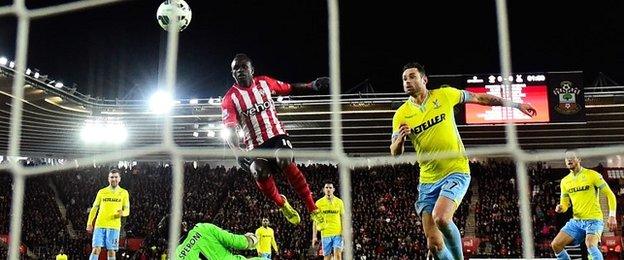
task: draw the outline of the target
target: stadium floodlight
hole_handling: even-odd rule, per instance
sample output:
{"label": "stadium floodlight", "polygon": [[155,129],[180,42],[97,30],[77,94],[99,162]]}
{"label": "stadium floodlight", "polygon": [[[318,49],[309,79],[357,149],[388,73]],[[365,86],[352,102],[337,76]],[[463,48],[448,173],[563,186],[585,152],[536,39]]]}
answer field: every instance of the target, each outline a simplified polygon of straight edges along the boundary
{"label": "stadium floodlight", "polygon": [[34,75],[35,78],[39,78],[40,74],[39,72],[35,72]]}
{"label": "stadium floodlight", "polygon": [[277,98],[277,102],[281,103],[283,100],[284,99],[283,96],[278,96]]}
{"label": "stadium floodlight", "polygon": [[197,132],[193,132],[193,136],[196,137],[200,136],[199,135],[199,133]]}
{"label": "stadium floodlight", "polygon": [[229,128],[223,128],[220,133],[220,135],[223,140],[227,140],[230,136],[233,133],[231,133]]}
{"label": "stadium floodlight", "polygon": [[220,105],[221,103],[221,99],[219,98],[211,98],[213,97],[209,98],[208,104],[211,105]]}
{"label": "stadium floodlight", "polygon": [[10,61],[9,63],[9,67],[12,68],[16,67],[15,66],[15,65],[14,61]]}
{"label": "stadium floodlight", "polygon": [[210,131],[207,131],[207,137],[212,138],[214,138],[216,136],[216,132],[212,130],[208,130]]}
{"label": "stadium floodlight", "polygon": [[30,75],[32,71],[30,71],[32,70],[28,68],[28,70],[27,68],[25,73],[27,74],[25,75]]}
{"label": "stadium floodlight", "polygon": [[157,114],[165,114],[169,112],[172,108],[175,102],[172,97],[171,93],[161,90],[156,91],[151,97],[149,101],[149,105],[150,111],[151,111]]}
{"label": "stadium floodlight", "polygon": [[193,105],[197,105],[198,103],[198,99],[191,99],[189,102],[189,104]]}
{"label": "stadium floodlight", "polygon": [[5,66],[8,62],[8,59],[5,57],[0,57],[0,65],[1,65]]}
{"label": "stadium floodlight", "polygon": [[56,82],[58,83],[55,83],[54,87],[59,88],[61,88],[65,85],[61,82]]}

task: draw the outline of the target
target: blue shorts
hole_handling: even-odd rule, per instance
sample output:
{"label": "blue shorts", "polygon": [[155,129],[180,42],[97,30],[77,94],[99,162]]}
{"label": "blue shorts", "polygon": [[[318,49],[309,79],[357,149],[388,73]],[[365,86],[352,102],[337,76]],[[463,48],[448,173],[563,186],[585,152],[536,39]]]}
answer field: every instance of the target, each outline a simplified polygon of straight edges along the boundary
{"label": "blue shorts", "polygon": [[440,195],[446,197],[454,201],[457,207],[460,204],[469,187],[471,177],[469,174],[459,173],[452,173],[435,183],[422,183],[418,185],[418,199],[415,204],[416,210],[418,215],[421,215],[426,212],[431,213]]}
{"label": "blue shorts", "polygon": [[259,257],[262,259],[271,259],[271,253],[261,253]]}
{"label": "blue shorts", "polygon": [[574,239],[573,245],[577,245],[583,243],[587,234],[596,235],[600,237],[604,228],[604,224],[602,220],[590,220],[570,219],[566,224],[561,230],[570,236]]}
{"label": "blue shorts", "polygon": [[342,250],[343,248],[343,240],[341,235],[335,235],[337,236],[322,237],[322,242],[323,256],[327,256],[331,255],[334,249],[338,249]]}
{"label": "blue shorts", "polygon": [[108,250],[112,250],[117,251],[118,249],[120,231],[119,229],[103,228],[95,228],[93,232],[92,247],[96,247],[105,248]]}

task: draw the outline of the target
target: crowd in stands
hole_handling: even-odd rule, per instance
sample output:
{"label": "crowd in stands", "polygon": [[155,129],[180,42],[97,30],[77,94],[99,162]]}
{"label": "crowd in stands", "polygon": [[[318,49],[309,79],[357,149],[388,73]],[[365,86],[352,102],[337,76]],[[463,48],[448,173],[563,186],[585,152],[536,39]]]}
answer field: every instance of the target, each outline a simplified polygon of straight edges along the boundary
{"label": "crowd in stands", "polygon": [[[311,246],[311,223],[302,201],[281,175],[275,176],[278,188],[301,215],[303,224],[296,226],[287,223],[275,205],[259,193],[252,175],[236,168],[205,165],[197,167],[187,163],[184,167],[185,174],[183,219],[190,227],[199,222],[210,222],[236,233],[253,232],[260,224],[261,218],[268,217],[275,232],[281,259],[299,259],[315,253]],[[425,257],[427,250],[421,219],[416,215],[414,204],[417,198],[418,165],[398,165],[356,169],[352,172],[353,226],[354,252],[358,259],[412,259],[416,256]],[[109,167],[90,167],[28,178],[24,207],[22,239],[32,252],[45,259],[51,258],[62,250],[73,259],[86,259],[90,251],[91,235],[85,231],[88,214],[98,189],[106,186]],[[471,203],[475,199],[475,235],[482,240],[476,254],[481,256],[518,257],[522,254],[515,168],[514,162],[500,161],[471,162],[472,184],[453,220],[464,236]],[[170,211],[171,197],[171,166],[160,164],[140,164],[129,169],[122,168],[121,186],[129,191],[131,204],[130,217],[125,219],[122,236],[145,238],[142,249],[134,256],[158,257],[167,247],[166,232],[157,232],[159,220]],[[559,201],[559,181],[568,171],[553,169],[540,164],[529,167],[536,257],[552,257],[550,242],[569,216],[554,213],[554,207]],[[325,164],[301,165],[316,200],[323,196],[322,187],[327,180],[336,186],[336,196],[341,197],[337,166]],[[12,183],[10,174],[0,173],[0,235],[8,233]],[[66,209],[66,218],[62,217],[55,196],[59,198]],[[6,257],[6,249],[0,245],[0,257]],[[253,256],[256,252],[236,252],[243,255]],[[75,231],[69,234],[67,224]]]}

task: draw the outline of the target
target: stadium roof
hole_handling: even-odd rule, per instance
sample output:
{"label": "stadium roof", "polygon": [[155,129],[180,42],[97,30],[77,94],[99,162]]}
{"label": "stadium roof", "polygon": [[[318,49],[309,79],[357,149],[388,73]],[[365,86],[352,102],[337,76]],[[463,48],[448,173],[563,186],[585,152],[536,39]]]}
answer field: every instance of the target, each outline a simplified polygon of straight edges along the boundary
{"label": "stadium roof", "polygon": [[[105,100],[92,98],[67,87],[55,87],[54,82],[41,76],[35,78],[32,74],[27,76],[24,88],[21,145],[21,155],[35,157],[66,158],[82,157],[107,151],[143,147],[159,144],[163,130],[163,117],[149,112],[146,100]],[[586,92],[586,123],[518,125],[518,137],[522,148],[527,150],[558,149],[624,144],[624,91],[612,91]],[[351,94],[342,96],[342,128],[345,151],[351,155],[388,155],[392,116],[397,105],[405,100],[404,94],[399,93],[371,94]],[[276,101],[279,116],[291,136],[293,145],[298,149],[331,150],[331,125],[328,96],[289,96]],[[171,113],[175,143],[181,147],[214,147],[223,148],[225,153],[229,152],[219,135],[221,120],[219,97],[196,100],[179,100]],[[78,138],[86,119],[111,118],[123,121],[128,131],[128,139],[122,146],[112,147],[86,145]],[[0,67],[0,151],[5,152],[8,146],[9,124],[12,97],[11,90],[14,70],[5,66]],[[459,130],[465,145],[470,147],[505,143],[505,127],[498,125],[460,125]],[[213,137],[208,137],[209,130],[217,134]],[[153,157],[169,156],[164,154]],[[597,89],[585,88],[592,91]]]}

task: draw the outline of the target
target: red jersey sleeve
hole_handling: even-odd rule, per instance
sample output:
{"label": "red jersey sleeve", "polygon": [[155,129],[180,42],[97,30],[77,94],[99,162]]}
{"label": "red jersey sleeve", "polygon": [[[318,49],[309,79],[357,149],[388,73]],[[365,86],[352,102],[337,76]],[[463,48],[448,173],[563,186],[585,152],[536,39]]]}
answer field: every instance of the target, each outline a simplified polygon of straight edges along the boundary
{"label": "red jersey sleeve", "polygon": [[222,120],[223,124],[227,127],[236,127],[238,124],[238,114],[233,102],[232,101],[230,97],[230,93],[228,93],[224,98],[222,101],[221,105],[222,111]]}
{"label": "red jersey sleeve", "polygon": [[281,95],[289,95],[292,89],[292,88],[291,84],[277,80],[267,76],[261,76],[260,75],[259,80],[264,80],[267,82],[272,94]]}

